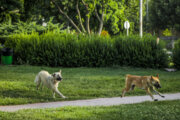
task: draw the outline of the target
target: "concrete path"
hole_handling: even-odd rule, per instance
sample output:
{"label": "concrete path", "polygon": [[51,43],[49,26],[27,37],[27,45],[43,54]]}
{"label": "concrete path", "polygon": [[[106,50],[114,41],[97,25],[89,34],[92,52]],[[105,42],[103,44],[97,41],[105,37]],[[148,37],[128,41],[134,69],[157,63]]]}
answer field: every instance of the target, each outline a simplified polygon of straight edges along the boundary
{"label": "concrete path", "polygon": [[[129,104],[140,103],[146,101],[152,101],[152,100],[149,95],[148,97],[147,95],[145,96],[136,96],[126,97],[120,98],[122,97],[105,98],[100,98],[87,100],[83,100],[67,101],[54,102],[42,103],[27,104],[23,105],[16,105],[4,106],[0,106],[0,110],[2,111],[11,112],[17,111],[23,109],[32,109],[49,108],[56,108],[66,106],[110,106],[124,104]],[[162,94],[166,97],[165,98],[161,98],[160,96],[155,95],[154,97],[161,101],[164,100],[175,100],[179,99],[180,101],[180,93],[177,93],[173,94]]]}

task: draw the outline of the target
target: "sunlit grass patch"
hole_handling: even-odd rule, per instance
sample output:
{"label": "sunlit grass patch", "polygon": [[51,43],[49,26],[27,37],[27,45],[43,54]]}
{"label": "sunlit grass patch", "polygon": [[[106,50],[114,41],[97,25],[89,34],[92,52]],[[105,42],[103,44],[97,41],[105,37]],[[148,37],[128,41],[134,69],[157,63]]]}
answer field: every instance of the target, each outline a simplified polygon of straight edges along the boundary
{"label": "sunlit grass patch", "polygon": [[[87,99],[105,97],[115,97],[120,96],[125,83],[125,74],[142,75],[155,75],[159,72],[162,88],[158,90],[163,93],[171,93],[180,92],[180,71],[174,72],[167,72],[163,70],[151,69],[134,68],[128,67],[116,67],[94,68],[55,68],[40,66],[28,66],[25,65],[21,66],[0,66],[0,105],[21,104],[40,102],[59,101],[66,100]],[[57,96],[56,95],[56,99],[52,99],[52,91],[44,87],[42,90],[37,91],[34,81],[35,77],[38,72],[42,70],[46,70],[50,73],[56,72],[60,70],[58,69],[62,69],[63,81],[59,85],[59,89],[64,95],[68,97],[68,99],[63,99]],[[126,96],[139,95],[146,95],[146,92],[143,90],[135,88],[135,90],[126,94]]]}

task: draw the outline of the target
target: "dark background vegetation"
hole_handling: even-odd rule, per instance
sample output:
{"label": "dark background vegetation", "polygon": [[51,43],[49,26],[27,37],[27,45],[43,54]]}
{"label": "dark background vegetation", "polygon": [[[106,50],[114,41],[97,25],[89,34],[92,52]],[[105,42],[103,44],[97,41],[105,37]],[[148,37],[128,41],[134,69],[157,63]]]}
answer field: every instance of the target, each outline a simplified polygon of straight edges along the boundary
{"label": "dark background vegetation", "polygon": [[[10,47],[14,49],[14,64],[21,64],[42,65],[53,66],[76,67],[84,66],[93,67],[120,65],[142,67],[160,68],[168,66],[170,62],[175,65],[176,68],[179,68],[179,42],[177,42],[174,50],[170,49],[174,55],[167,57],[164,43],[162,41],[158,44],[156,44],[156,36],[178,36],[180,28],[179,20],[180,10],[179,8],[180,2],[176,0],[164,0],[158,1],[152,0],[148,1],[144,0],[143,7],[144,27],[145,35],[142,39],[136,35],[139,31],[139,0],[101,0],[97,1],[81,0],[74,1],[74,0],[27,0],[0,0],[0,45],[5,44],[4,46],[0,46],[0,50],[3,47]],[[126,33],[123,24],[127,19],[130,23],[130,37],[123,37]],[[101,36],[97,35],[101,27],[102,27]],[[147,32],[153,35],[146,35]]]}

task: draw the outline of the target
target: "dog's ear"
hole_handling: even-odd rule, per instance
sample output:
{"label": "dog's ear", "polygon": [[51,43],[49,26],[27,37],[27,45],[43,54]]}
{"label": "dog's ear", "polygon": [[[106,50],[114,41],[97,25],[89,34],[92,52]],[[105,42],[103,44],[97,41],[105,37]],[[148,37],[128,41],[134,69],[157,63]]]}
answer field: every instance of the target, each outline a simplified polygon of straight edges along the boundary
{"label": "dog's ear", "polygon": [[159,78],[159,74],[157,74],[157,78]]}
{"label": "dog's ear", "polygon": [[59,70],[59,73],[61,73],[61,70]]}

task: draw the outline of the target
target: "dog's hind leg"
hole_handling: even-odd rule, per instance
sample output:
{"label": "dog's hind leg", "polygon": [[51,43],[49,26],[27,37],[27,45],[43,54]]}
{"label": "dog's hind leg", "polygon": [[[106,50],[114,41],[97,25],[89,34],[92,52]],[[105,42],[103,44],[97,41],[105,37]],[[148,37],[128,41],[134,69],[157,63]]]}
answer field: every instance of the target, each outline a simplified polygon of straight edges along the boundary
{"label": "dog's hind leg", "polygon": [[130,89],[130,87],[127,87],[123,89],[121,97],[124,97],[125,93],[129,91]]}
{"label": "dog's hind leg", "polygon": [[124,97],[124,95],[126,92],[125,88],[126,89],[125,87],[122,92],[121,98],[122,97]]}
{"label": "dog's hind leg", "polygon": [[63,98],[67,98],[56,88],[54,90],[55,94],[56,93]]}
{"label": "dog's hind leg", "polygon": [[131,85],[128,80],[128,78],[126,78],[126,84],[125,82],[126,87],[123,89],[121,97],[124,97],[125,93],[129,91],[131,87]]}

